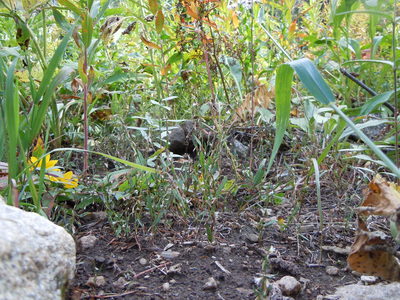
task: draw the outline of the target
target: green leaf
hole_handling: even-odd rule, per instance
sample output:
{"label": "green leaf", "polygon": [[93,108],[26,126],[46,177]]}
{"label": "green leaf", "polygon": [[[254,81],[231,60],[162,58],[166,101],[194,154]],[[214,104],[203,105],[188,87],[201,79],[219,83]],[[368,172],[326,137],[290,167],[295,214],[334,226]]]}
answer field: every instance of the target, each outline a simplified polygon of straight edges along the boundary
{"label": "green leaf", "polygon": [[389,91],[375,96],[368,100],[362,107],[360,113],[360,115],[366,115],[373,111],[377,105],[382,104],[390,100],[390,99],[394,93],[394,91]]}
{"label": "green leaf", "polygon": [[[145,166],[122,159],[119,158],[114,156],[99,152],[81,149],[75,148],[58,148],[46,153],[50,154],[54,152],[65,151],[66,151],[87,152],[99,155],[129,166],[133,168],[139,169],[139,170],[148,172],[153,173],[160,173],[158,170]],[[45,155],[40,158],[39,159],[43,158]]]}
{"label": "green leaf", "polygon": [[291,91],[293,76],[294,71],[289,64],[283,64],[278,67],[275,85],[276,101],[276,134],[272,151],[268,165],[266,174],[268,173],[272,165],[276,155],[282,142],[286,129],[289,123],[290,112],[291,102]]}
{"label": "green leaf", "polygon": [[324,104],[328,104],[336,99],[335,98],[331,90],[319,72],[311,61],[306,58],[296,60],[289,63],[291,67],[295,70],[300,79],[306,88],[310,93],[313,96],[319,101]]}
{"label": "green leaf", "polygon": [[63,14],[60,13],[58,9],[54,8],[52,8],[53,15],[57,25],[58,25],[58,27],[64,30],[70,30],[71,26],[72,26],[66,19]]}
{"label": "green leaf", "polygon": [[59,0],[58,2],[62,5],[63,5],[68,8],[68,9],[72,11],[79,16],[83,15],[82,14],[82,10],[79,8],[72,2],[68,0]]}
{"label": "green leaf", "polygon": [[353,60],[344,62],[343,65],[345,64],[354,63],[372,63],[385,64],[391,66],[393,69],[394,67],[394,63],[392,61],[382,60],[364,59],[356,59],[358,60]]}

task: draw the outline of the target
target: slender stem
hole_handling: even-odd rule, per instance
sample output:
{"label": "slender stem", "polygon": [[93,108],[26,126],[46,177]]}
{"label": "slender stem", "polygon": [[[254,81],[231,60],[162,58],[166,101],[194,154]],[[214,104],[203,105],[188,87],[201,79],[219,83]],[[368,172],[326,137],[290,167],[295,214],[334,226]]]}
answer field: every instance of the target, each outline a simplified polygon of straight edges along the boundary
{"label": "slender stem", "polygon": [[[254,63],[255,58],[254,55],[254,5],[254,1],[252,0],[250,14],[251,12],[251,22],[250,35],[251,33],[250,40],[250,56],[252,73],[251,78],[252,81],[250,85],[251,108],[251,127],[254,128],[254,115],[255,111],[254,98],[255,87],[256,89],[254,73],[255,72]],[[249,159],[250,170],[252,170],[253,164],[253,150],[254,134],[251,134],[250,145],[250,161]]]}
{"label": "slender stem", "polygon": [[[87,82],[83,85],[84,103],[84,108],[83,106],[84,112],[84,151],[85,149],[84,155],[83,170],[83,174],[87,173],[88,167],[88,151],[87,153],[88,147],[88,106],[88,97],[89,83]],[[84,54],[83,52],[84,57],[83,70],[84,74],[88,75],[88,67],[87,65],[88,51],[85,45],[84,50]]]}
{"label": "slender stem", "polygon": [[[398,102],[397,89],[397,64],[396,51],[397,47],[396,26],[396,14],[397,0],[394,0],[394,13],[392,25],[392,40],[393,62],[393,69],[394,91],[394,116],[395,138],[395,162],[398,167],[399,165],[399,126],[398,122],[399,112]],[[398,178],[398,179],[400,183],[400,178]]]}
{"label": "slender stem", "polygon": [[265,32],[268,36],[281,51],[290,61],[294,61],[293,60],[286,50],[280,45],[280,44],[271,34],[263,25],[264,24],[259,24],[260,26]]}
{"label": "slender stem", "polygon": [[47,55],[47,38],[46,21],[46,13],[44,8],[42,11],[42,19],[43,25],[42,23],[43,29],[43,54],[45,58]]}

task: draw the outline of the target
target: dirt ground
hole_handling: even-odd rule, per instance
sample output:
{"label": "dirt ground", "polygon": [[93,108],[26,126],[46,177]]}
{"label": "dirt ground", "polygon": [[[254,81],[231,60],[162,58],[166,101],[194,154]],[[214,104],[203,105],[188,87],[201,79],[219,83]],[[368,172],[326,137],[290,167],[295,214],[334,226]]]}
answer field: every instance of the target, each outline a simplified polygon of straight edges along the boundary
{"label": "dirt ground", "polygon": [[[346,255],[338,253],[351,245],[354,234],[353,222],[348,220],[348,209],[341,199],[336,199],[332,194],[329,201],[324,201],[324,225],[322,235],[317,224],[318,215],[312,194],[289,225],[285,228],[276,223],[276,216],[282,216],[287,219],[293,211],[293,205],[289,203],[271,207],[262,217],[260,211],[250,208],[238,213],[217,213],[214,229],[215,233],[213,242],[209,242],[204,227],[184,220],[174,219],[172,228],[159,227],[157,233],[142,232],[126,237],[117,239],[103,213],[97,214],[80,227],[80,231],[75,236],[78,246],[76,275],[69,292],[69,299],[255,299],[261,290],[259,282],[262,277],[268,282],[273,282],[286,275],[294,276],[302,285],[301,292],[294,299],[315,299],[319,295],[326,295],[332,293],[336,287],[356,282],[360,279],[346,269]],[[87,236],[96,236],[95,246],[83,250],[81,238]],[[329,266],[337,267],[339,272],[335,275],[328,275],[325,268]],[[211,280],[211,287],[207,288],[206,283]]]}

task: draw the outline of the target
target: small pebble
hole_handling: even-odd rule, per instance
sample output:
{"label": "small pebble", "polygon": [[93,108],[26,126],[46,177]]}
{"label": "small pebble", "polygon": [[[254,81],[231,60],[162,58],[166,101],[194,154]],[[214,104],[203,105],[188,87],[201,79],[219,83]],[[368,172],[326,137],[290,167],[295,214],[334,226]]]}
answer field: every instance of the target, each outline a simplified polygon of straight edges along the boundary
{"label": "small pebble", "polygon": [[298,294],[299,293],[301,289],[301,285],[299,281],[295,278],[291,276],[284,276],[279,280],[274,283],[279,287],[282,292],[283,295],[288,296],[294,296]]}
{"label": "small pebble", "polygon": [[333,266],[327,266],[325,270],[328,275],[335,276],[339,274],[339,269],[337,267]]}
{"label": "small pebble", "polygon": [[257,243],[259,240],[259,236],[257,234],[251,233],[249,234],[247,234],[246,237],[247,240],[253,243]]}
{"label": "small pebble", "polygon": [[89,278],[86,283],[86,285],[96,287],[100,287],[105,285],[106,283],[104,276],[92,276],[94,277],[89,277]]}
{"label": "small pebble", "polygon": [[84,236],[79,239],[79,242],[83,250],[84,249],[88,249],[93,248],[97,240],[97,237],[93,235],[86,235],[88,236]]}
{"label": "small pebble", "polygon": [[143,266],[147,264],[147,260],[144,258],[140,258],[139,261],[139,263]]}
{"label": "small pebble", "polygon": [[209,290],[216,289],[218,284],[216,280],[212,277],[209,277],[207,281],[203,287],[204,290]]}
{"label": "small pebble", "polygon": [[163,284],[162,287],[163,291],[168,291],[170,288],[170,284],[167,282]]}
{"label": "small pebble", "polygon": [[125,287],[128,283],[125,279],[124,277],[120,277],[117,281],[113,282],[113,285],[118,288],[122,288],[121,289]]}
{"label": "small pebble", "polygon": [[176,251],[172,251],[168,250],[169,251],[164,251],[159,255],[165,259],[172,259],[177,257],[181,254],[180,253]]}

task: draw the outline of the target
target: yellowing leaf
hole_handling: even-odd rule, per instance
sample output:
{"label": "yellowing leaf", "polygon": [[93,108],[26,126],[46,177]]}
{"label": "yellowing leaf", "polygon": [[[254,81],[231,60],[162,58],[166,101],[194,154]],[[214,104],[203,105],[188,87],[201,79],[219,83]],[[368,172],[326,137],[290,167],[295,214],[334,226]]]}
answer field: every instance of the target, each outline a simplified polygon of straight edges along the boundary
{"label": "yellowing leaf", "polygon": [[238,28],[239,26],[239,20],[237,15],[235,11],[232,11],[231,13],[231,17],[234,28]]}
{"label": "yellowing leaf", "polygon": [[167,65],[161,69],[161,72],[160,72],[162,76],[168,75],[167,74],[170,69],[171,69],[171,65],[169,64]]}
{"label": "yellowing leaf", "polygon": [[[266,86],[267,85],[261,84],[263,85],[259,85],[252,96],[251,93],[247,94],[245,99],[240,107],[236,111],[237,115],[243,120],[246,120],[248,116],[251,116],[255,111],[257,107],[269,108],[268,107],[272,99],[275,95],[274,91],[269,91]],[[253,99],[253,104],[252,102]]]}
{"label": "yellowing leaf", "polygon": [[19,80],[21,82],[27,82],[31,81],[29,79],[29,75],[28,70],[23,70],[25,71],[17,71],[16,70],[15,75]]}
{"label": "yellowing leaf", "polygon": [[148,40],[144,37],[143,36],[142,34],[141,37],[140,37],[143,43],[147,46],[151,48],[157,49],[161,50],[161,46],[158,45]]}
{"label": "yellowing leaf", "polygon": [[154,14],[156,14],[159,8],[158,1],[156,0],[149,0],[149,7],[150,11]]}
{"label": "yellowing leaf", "polygon": [[200,18],[198,14],[196,4],[193,2],[192,2],[189,4],[185,3],[185,7],[188,14],[189,15],[193,18],[197,20],[200,20]]}
{"label": "yellowing leaf", "polygon": [[157,13],[157,14],[155,18],[155,25],[157,33],[161,33],[164,25],[164,16],[161,10],[160,9]]}

